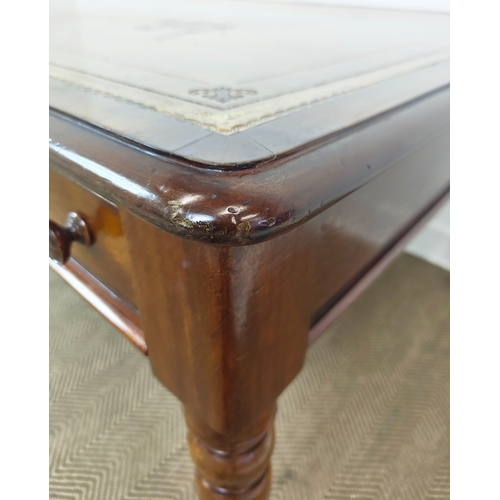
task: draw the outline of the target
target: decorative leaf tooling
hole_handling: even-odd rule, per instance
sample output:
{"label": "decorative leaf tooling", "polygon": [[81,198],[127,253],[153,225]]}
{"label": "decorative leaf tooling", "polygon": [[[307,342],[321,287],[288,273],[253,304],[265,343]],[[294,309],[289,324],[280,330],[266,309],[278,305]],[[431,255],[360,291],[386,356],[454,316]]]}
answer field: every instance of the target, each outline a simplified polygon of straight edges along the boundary
{"label": "decorative leaf tooling", "polygon": [[188,92],[192,95],[198,95],[204,98],[208,99],[213,100],[220,103],[226,103],[235,100],[243,98],[249,96],[256,95],[257,92],[251,90],[233,89],[223,87],[212,89],[198,89]]}

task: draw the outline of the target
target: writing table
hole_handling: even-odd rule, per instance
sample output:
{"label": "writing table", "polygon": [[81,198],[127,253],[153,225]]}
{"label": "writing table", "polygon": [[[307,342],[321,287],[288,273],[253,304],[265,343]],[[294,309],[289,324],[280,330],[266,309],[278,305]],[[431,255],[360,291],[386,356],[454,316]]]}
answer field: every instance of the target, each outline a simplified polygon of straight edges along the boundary
{"label": "writing table", "polygon": [[196,486],[200,499],[265,499],[271,482],[270,460],[273,447],[273,421],[279,395],[301,370],[308,345],[370,283],[449,194],[449,15],[428,13],[295,4],[267,4],[259,2],[119,2],[99,0],[71,6],[54,2],[51,7],[50,102],[50,208],[49,243],[51,266],[149,357],[154,376],[184,404],[190,451],[196,466]]}

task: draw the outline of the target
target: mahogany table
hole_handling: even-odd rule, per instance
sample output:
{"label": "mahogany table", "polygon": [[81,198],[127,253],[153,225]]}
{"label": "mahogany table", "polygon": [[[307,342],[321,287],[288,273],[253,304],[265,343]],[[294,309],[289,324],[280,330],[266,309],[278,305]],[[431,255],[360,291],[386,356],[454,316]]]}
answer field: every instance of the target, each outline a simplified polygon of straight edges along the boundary
{"label": "mahogany table", "polygon": [[50,104],[50,207],[49,244],[52,267],[149,357],[154,375],[184,404],[190,451],[196,466],[196,488],[201,499],[266,499],[270,488],[274,417],[278,396],[301,370],[307,347],[351,300],[367,286],[449,194],[449,88],[448,15],[384,10],[254,2],[83,2],[75,11],[67,3],[51,6]]}

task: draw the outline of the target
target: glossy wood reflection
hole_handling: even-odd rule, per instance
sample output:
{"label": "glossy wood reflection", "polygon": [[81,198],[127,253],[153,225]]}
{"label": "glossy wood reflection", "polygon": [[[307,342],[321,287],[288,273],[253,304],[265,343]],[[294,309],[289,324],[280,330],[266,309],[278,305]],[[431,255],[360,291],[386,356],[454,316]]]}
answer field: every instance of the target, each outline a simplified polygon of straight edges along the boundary
{"label": "glossy wood reflection", "polygon": [[[257,476],[269,474],[262,457],[266,456],[264,440],[262,453],[253,453],[241,443],[259,439],[261,429],[268,428],[278,397],[300,370],[304,361],[311,324],[322,316],[324,306],[332,307],[370,269],[447,193],[449,168],[449,136],[445,133],[403,158],[378,177],[325,211],[293,230],[256,245],[236,246],[218,246],[185,239],[164,231],[128,213],[124,220],[132,258],[144,333],[153,370],[157,378],[182,401],[186,409],[190,432],[190,449],[198,469],[197,483],[201,498],[252,498],[250,484],[261,484]],[[245,466],[256,473],[240,473],[240,455],[246,456]]]}
{"label": "glossy wood reflection", "polygon": [[68,213],[77,212],[85,219],[93,236],[94,240],[91,246],[76,243],[72,245],[71,256],[112,291],[132,305],[136,305],[135,293],[132,276],[131,265],[127,242],[123,229],[118,209],[112,204],[101,197],[87,190],[50,168],[49,181],[50,194],[49,213],[50,218],[63,227],[67,224]]}
{"label": "glossy wood reflection", "polygon": [[[359,117],[344,127],[332,117],[336,110],[326,104],[306,122],[285,118],[249,129],[244,139],[194,133],[188,141],[194,125],[183,122],[169,140],[186,146],[160,154],[146,145],[112,135],[52,109],[50,119],[50,218],[63,228],[69,213],[81,214],[92,234],[92,246],[74,242],[60,251],[68,264],[54,268],[148,356],[154,375],[183,405],[187,425],[189,449],[196,467],[196,487],[201,500],[266,500],[271,488],[271,456],[274,444],[274,421],[278,398],[302,369],[311,333],[348,296],[400,247],[402,240],[449,192],[449,90],[444,69],[440,68],[439,87],[422,75],[393,83],[400,90],[411,90],[411,99],[400,103],[387,98],[387,93],[371,93],[373,100],[349,101],[343,109],[344,117]],[[256,150],[255,141],[264,141],[275,153],[245,164]],[[144,125],[129,118],[126,125],[141,131]],[[229,157],[243,160],[230,166],[223,161]],[[333,127],[329,133],[318,124],[323,121]],[[283,136],[281,125],[286,122],[290,136]],[[103,116],[115,107],[100,109]],[[203,163],[208,154],[215,162]]]}
{"label": "glossy wood reflection", "polygon": [[449,90],[445,89],[359,125],[347,132],[322,139],[319,144],[313,143],[293,151],[274,162],[266,162],[241,172],[208,171],[175,157],[160,157],[142,152],[89,129],[85,129],[55,114],[51,118],[51,157],[54,167],[73,179],[161,229],[186,238],[215,244],[238,245],[257,243],[276,236],[301,224],[368,182],[407,154],[449,128]]}

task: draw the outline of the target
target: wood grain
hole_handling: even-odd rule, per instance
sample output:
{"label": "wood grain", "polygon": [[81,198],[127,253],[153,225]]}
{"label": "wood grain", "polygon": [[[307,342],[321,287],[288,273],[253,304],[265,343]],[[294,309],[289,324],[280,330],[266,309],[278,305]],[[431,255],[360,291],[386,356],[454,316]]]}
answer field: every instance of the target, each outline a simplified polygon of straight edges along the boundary
{"label": "wood grain", "polygon": [[[192,435],[190,447],[200,475],[197,483],[201,498],[211,500],[220,497],[243,499],[266,499],[270,479],[268,463],[271,450],[270,435],[265,440],[262,431],[270,428],[278,396],[302,368],[307,344],[308,318],[304,313],[304,299],[300,289],[302,282],[295,277],[301,274],[300,252],[296,253],[290,249],[279,258],[287,265],[277,267],[269,257],[270,248],[267,244],[237,247],[216,246],[184,239],[163,231],[131,214],[124,218],[126,233],[129,238],[143,329],[154,374],[185,406]],[[241,455],[245,455],[249,470],[239,472]],[[222,466],[215,458],[225,451]],[[254,453],[256,445],[262,446],[262,452]],[[140,241],[149,241],[146,247]]]}
{"label": "wood grain", "polygon": [[74,259],[69,259],[63,267],[50,259],[49,264],[53,271],[59,275],[63,280],[77,292],[136,347],[143,353],[147,355],[147,348],[140,325],[140,314],[126,302],[116,295],[81,266]]}
{"label": "wood grain", "polygon": [[88,271],[92,274],[114,293],[135,307],[136,303],[129,252],[118,209],[113,204],[66,178],[50,167],[49,176],[49,217],[62,226],[66,224],[68,213],[76,212],[83,216],[93,234],[94,241],[90,247],[75,242],[71,249],[71,256]]}
{"label": "wood grain", "polygon": [[149,151],[142,151],[52,113],[50,121],[51,139],[50,156],[53,167],[68,177],[161,229],[182,237],[216,244],[243,245],[261,242],[299,226],[371,180],[409,153],[449,127],[449,90],[443,90],[356,126],[289,153],[276,161],[259,164],[240,172],[223,172],[207,170],[179,158],[158,156]]}
{"label": "wood grain", "polygon": [[[449,190],[449,89],[445,85],[362,119],[367,102],[346,106],[360,118],[325,135],[317,125],[323,119],[333,124],[332,109],[325,105],[310,124],[312,136],[297,128],[298,140],[262,161],[246,161],[256,152],[259,132],[271,149],[282,143],[282,130],[269,124],[233,139],[195,134],[192,141],[173,153],[160,154],[146,145],[107,133],[78,119],[51,110],[50,121],[51,217],[62,225],[69,211],[81,212],[96,239],[92,247],[74,246],[74,258],[81,266],[81,276],[92,275],[106,287],[93,287],[96,297],[115,308],[128,323],[130,338],[147,349],[153,373],[183,404],[189,432],[188,442],[197,470],[196,481],[199,497],[205,500],[263,500],[268,496],[271,478],[270,458],[274,443],[273,423],[278,397],[302,369],[311,331],[378,265]],[[188,126],[174,139],[184,143],[190,134]],[[121,300],[137,311],[135,315],[119,309]],[[206,169],[207,150],[215,160]],[[79,268],[66,268],[75,277]]]}
{"label": "wood grain", "polygon": [[[234,246],[214,245],[186,239],[162,230],[130,213],[124,215],[124,226],[130,248],[142,325],[154,375],[184,403],[191,431],[190,446],[200,476],[197,483],[201,498],[251,498],[252,485],[261,484],[258,476],[268,469],[255,458],[255,475],[238,475],[238,457],[247,452],[239,444],[258,439],[263,427],[269,428],[278,397],[299,372],[304,362],[310,328],[375,264],[388,252],[449,189],[449,133],[442,133],[408,154],[377,177],[307,222],[279,236],[254,245]],[[226,470],[232,470],[234,484],[227,484]],[[215,458],[225,449],[226,458],[221,465]]]}

